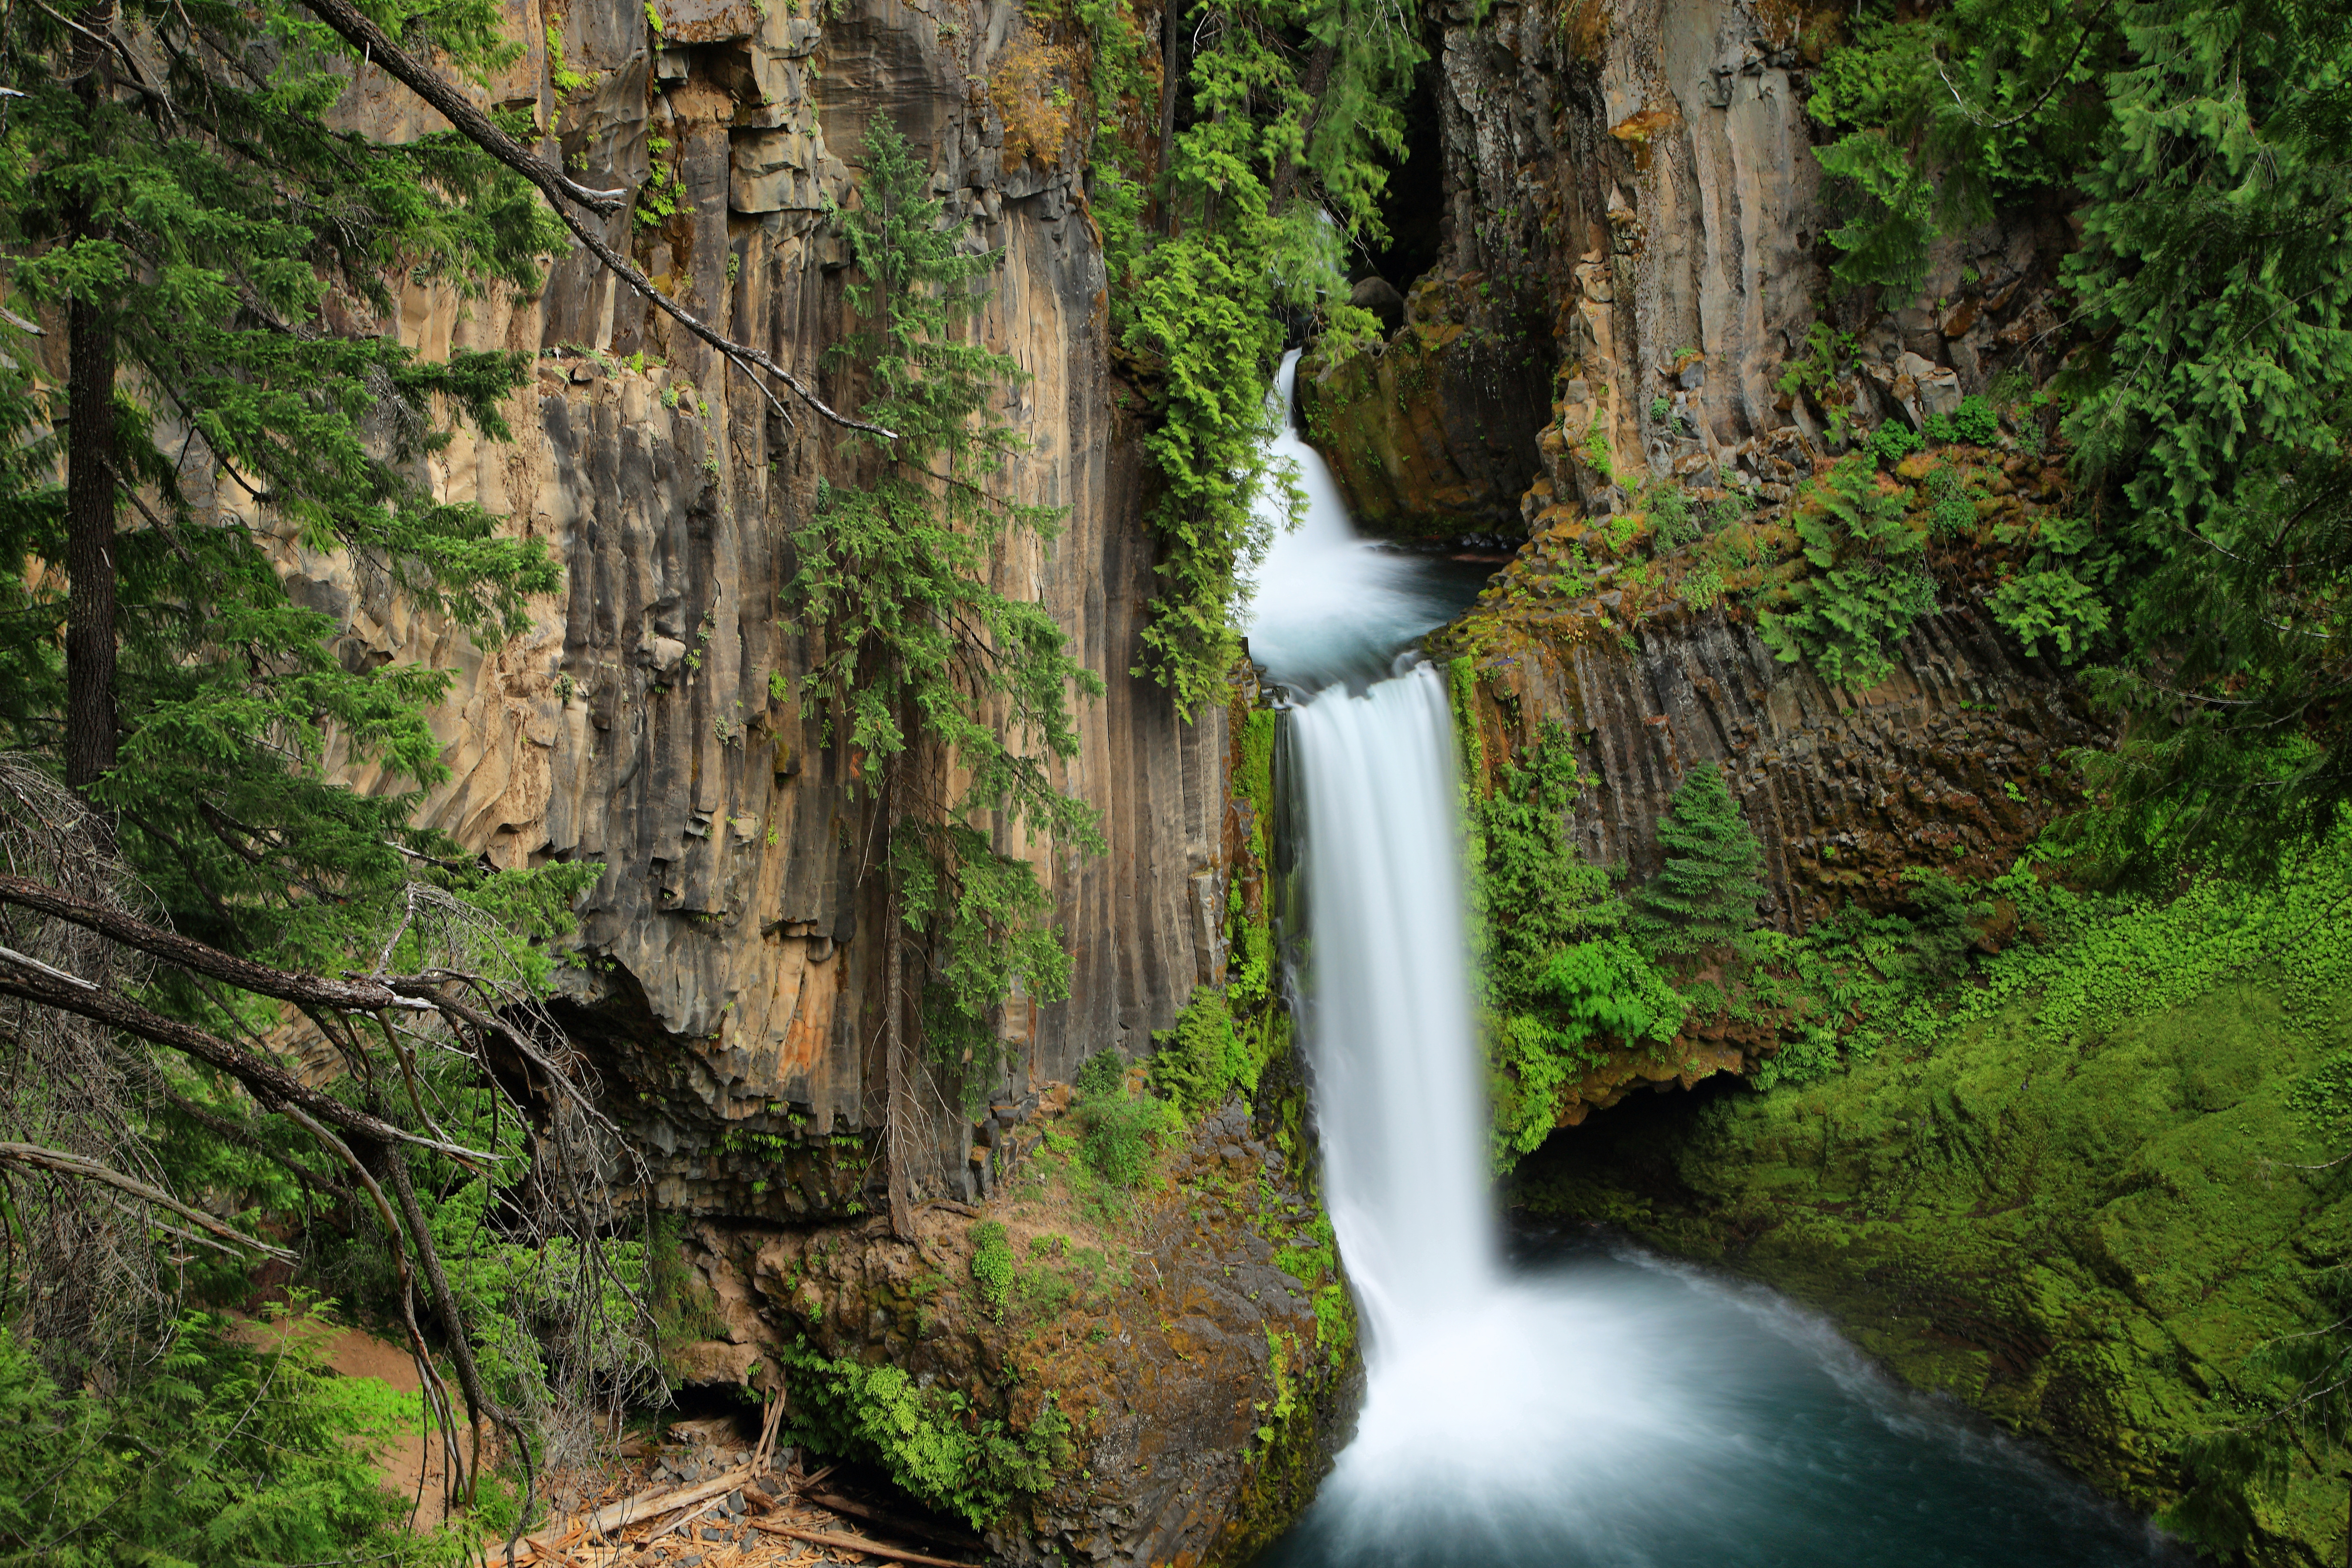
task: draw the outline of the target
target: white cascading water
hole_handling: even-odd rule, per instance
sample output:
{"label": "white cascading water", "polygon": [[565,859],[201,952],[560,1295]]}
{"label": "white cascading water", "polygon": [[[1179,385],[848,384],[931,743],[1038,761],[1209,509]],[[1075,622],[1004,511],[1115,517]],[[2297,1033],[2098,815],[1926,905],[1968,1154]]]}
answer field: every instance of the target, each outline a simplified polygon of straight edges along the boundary
{"label": "white cascading water", "polygon": [[1288,718],[1292,785],[1304,795],[1307,942],[1303,1001],[1328,1206],[1365,1325],[1367,1388],[1356,1431],[1307,1519],[1272,1554],[1270,1568],[1925,1568],[1936,1564],[2037,1568],[2170,1561],[2164,1545],[2074,1483],[1883,1378],[1824,1324],[1772,1296],[1641,1257],[1593,1247],[1538,1271],[1505,1268],[1488,1182],[1487,1121],[1471,995],[1456,761],[1447,692],[1437,670],[1397,651],[1453,611],[1429,566],[1361,541],[1320,458],[1288,429],[1295,353],[1273,391],[1284,420],[1276,455],[1296,463],[1310,501],[1302,527],[1278,538],[1262,571],[1251,652],[1303,702]]}
{"label": "white cascading water", "polygon": [[1275,533],[1272,546],[1255,575],[1257,618],[1248,630],[1253,657],[1267,666],[1277,680],[1304,694],[1319,691],[1336,680],[1360,680],[1369,672],[1384,672],[1398,647],[1449,617],[1454,608],[1428,582],[1424,563],[1389,552],[1358,535],[1328,466],[1295,429],[1291,416],[1300,352],[1293,350],[1283,358],[1268,404],[1280,421],[1268,452],[1275,468],[1290,466],[1307,503],[1297,528],[1288,528],[1282,495],[1270,485],[1256,500],[1257,515]]}
{"label": "white cascading water", "polygon": [[1457,808],[1458,777],[1446,691],[1433,667],[1423,665],[1355,697],[1335,687],[1294,713],[1290,745],[1312,821],[1306,843],[1310,917],[1315,928],[1310,1026],[1328,1208],[1357,1290],[1371,1343],[1382,1357],[1437,1331],[1490,1294],[1496,1279],[1496,1250],[1487,1188],[1483,1092],[1474,1068]]}

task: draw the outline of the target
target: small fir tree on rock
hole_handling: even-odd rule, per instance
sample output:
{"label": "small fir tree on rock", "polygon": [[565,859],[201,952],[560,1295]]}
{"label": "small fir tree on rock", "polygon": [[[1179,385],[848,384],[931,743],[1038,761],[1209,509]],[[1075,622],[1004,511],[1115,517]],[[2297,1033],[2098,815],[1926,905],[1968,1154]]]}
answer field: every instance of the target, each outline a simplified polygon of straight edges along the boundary
{"label": "small fir tree on rock", "polygon": [[1638,938],[1654,954],[1688,953],[1732,939],[1756,923],[1755,905],[1765,890],[1761,880],[1762,846],[1744,821],[1717,763],[1691,769],[1676,790],[1668,815],[1659,822],[1658,838],[1667,856],[1663,869],[1636,893],[1633,927]]}

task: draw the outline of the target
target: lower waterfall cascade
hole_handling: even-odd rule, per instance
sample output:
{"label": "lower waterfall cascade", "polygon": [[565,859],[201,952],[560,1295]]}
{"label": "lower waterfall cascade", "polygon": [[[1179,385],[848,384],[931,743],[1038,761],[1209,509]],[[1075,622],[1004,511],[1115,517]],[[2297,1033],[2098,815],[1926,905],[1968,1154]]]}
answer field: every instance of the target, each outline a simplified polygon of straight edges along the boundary
{"label": "lower waterfall cascade", "polygon": [[1289,820],[1302,824],[1306,942],[1292,943],[1328,1206],[1364,1326],[1367,1387],[1355,1434],[1307,1516],[1268,1555],[1276,1568],[1576,1564],[1604,1568],[1844,1567],[1983,1564],[2016,1568],[2188,1561],[2152,1528],[1942,1400],[1901,1388],[1824,1322],[1772,1293],[1591,1236],[1522,1238],[1508,1258],[1488,1175],[1488,1138],[1465,894],[1458,768],[1445,681],[1408,647],[1449,614],[1446,591],[1423,563],[1358,538],[1321,459],[1288,429],[1294,353],[1275,384],[1285,430],[1275,456],[1297,463],[1310,510],[1297,531],[1278,536],[1260,581],[1251,651],[1294,700],[1285,737]]}

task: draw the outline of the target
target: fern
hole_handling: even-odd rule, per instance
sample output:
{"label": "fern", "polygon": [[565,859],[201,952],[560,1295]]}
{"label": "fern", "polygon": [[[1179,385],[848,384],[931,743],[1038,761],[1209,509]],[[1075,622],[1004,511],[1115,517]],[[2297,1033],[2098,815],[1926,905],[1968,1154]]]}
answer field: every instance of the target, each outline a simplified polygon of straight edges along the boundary
{"label": "fern", "polygon": [[1934,582],[1901,563],[1924,547],[1924,535],[1906,519],[1903,489],[1882,489],[1870,459],[1857,455],[1843,459],[1823,479],[1808,484],[1794,511],[1804,560],[1814,569],[1787,588],[1788,608],[1759,611],[1759,632],[1781,662],[1805,662],[1831,685],[1872,686],[1885,679],[1894,668],[1891,647],[1907,635],[1916,619],[1936,608]]}
{"label": "fern", "polygon": [[2002,584],[1987,601],[1997,623],[2020,638],[2029,657],[2039,657],[2039,643],[2046,637],[2056,645],[2061,658],[2069,662],[2084,654],[2109,626],[2109,611],[2095,591],[2063,569],[2027,572]]}

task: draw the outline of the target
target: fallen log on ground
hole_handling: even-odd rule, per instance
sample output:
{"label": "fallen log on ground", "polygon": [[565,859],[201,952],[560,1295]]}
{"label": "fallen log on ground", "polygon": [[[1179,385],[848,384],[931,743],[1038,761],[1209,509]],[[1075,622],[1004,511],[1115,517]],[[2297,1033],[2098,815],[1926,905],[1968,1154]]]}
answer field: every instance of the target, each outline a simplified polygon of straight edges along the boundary
{"label": "fallen log on ground", "polygon": [[926,1555],[862,1539],[775,1523],[765,1520],[754,1519],[745,1521],[757,1530],[839,1550],[856,1552],[921,1568],[977,1568],[973,1564]]}

